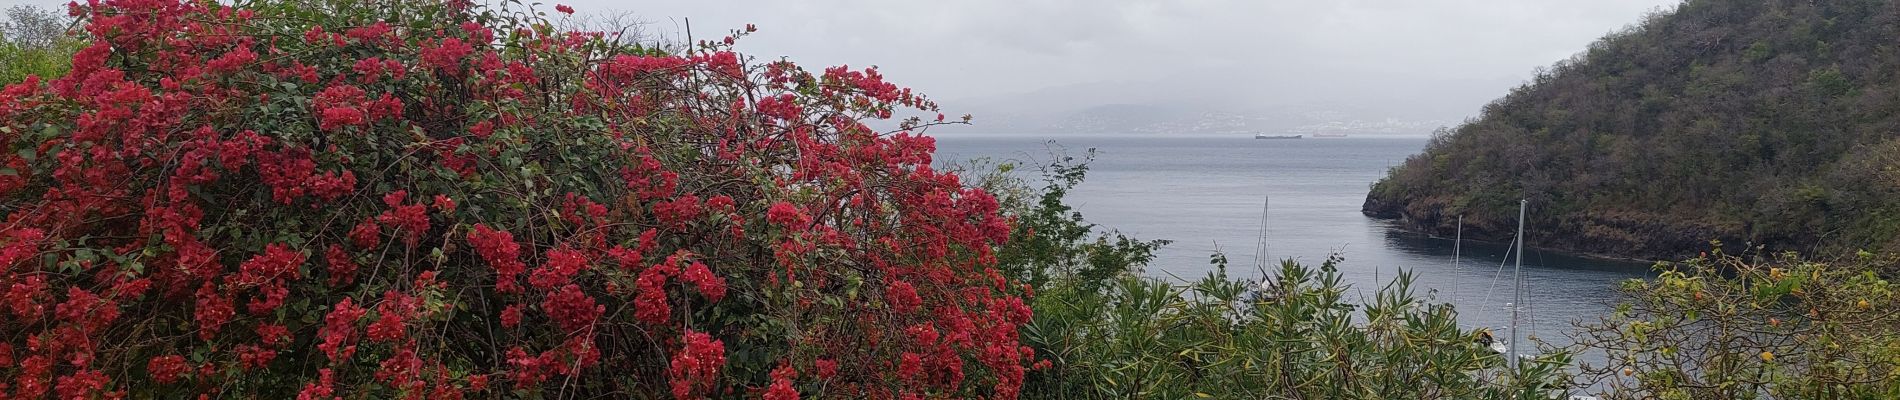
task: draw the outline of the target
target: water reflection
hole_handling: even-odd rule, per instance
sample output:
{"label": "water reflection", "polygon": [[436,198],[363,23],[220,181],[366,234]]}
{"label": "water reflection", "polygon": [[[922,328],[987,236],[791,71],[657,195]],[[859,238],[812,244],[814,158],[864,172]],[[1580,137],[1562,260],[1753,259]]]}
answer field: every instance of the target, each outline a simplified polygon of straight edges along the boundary
{"label": "water reflection", "polygon": [[[1506,263],[1514,261],[1506,258],[1511,250],[1510,243],[1488,242],[1465,239],[1460,245],[1453,238],[1444,238],[1403,231],[1382,223],[1378,225],[1384,233],[1384,246],[1419,257],[1443,258],[1449,261],[1457,254],[1464,262],[1491,263]],[[1601,271],[1624,274],[1632,277],[1649,275],[1653,264],[1634,261],[1616,260],[1581,256],[1526,247],[1525,268]]]}

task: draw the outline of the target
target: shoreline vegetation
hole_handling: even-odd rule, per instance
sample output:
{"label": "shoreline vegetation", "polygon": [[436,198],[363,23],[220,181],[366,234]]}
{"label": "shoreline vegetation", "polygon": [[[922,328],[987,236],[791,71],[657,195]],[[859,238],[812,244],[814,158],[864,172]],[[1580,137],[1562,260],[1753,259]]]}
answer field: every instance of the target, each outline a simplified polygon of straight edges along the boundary
{"label": "shoreline vegetation", "polygon": [[[1409,270],[1354,301],[1332,258],[1313,266],[1289,260],[1242,266],[1211,253],[1212,272],[1186,283],[1142,275],[1166,241],[1142,240],[1088,222],[1065,199],[1087,176],[1090,153],[1031,166],[979,161],[937,170],[929,127],[956,121],[907,119],[904,133],[884,134],[867,127],[900,111],[935,112],[934,102],[884,81],[876,69],[810,71],[784,60],[760,64],[732,47],[754,28],[691,46],[651,46],[555,27],[573,8],[555,4],[554,12],[457,1],[265,0],[232,8],[212,2],[137,0],[76,6],[83,37],[67,37],[62,24],[8,24],[0,63],[28,51],[32,63],[0,65],[21,77],[0,91],[0,261],[0,398],[433,398],[1088,399],[1121,398],[1562,399],[1581,393],[1609,399],[1900,398],[1900,291],[1881,274],[1893,259],[1873,251],[1819,261],[1749,248],[1735,255],[1705,236],[1701,250],[1632,226],[1567,225],[1620,243],[1656,239],[1694,255],[1656,263],[1657,277],[1622,282],[1611,312],[1579,321],[1573,346],[1539,344],[1518,364],[1485,345],[1486,331],[1461,325],[1457,308],[1418,295]],[[1496,232],[1482,212],[1510,191],[1557,188],[1550,182],[1466,181],[1475,197],[1437,196],[1408,176],[1458,161],[1444,154],[1481,128],[1448,133],[1372,189],[1366,209],[1443,235],[1441,214],[1471,213],[1468,228]],[[1672,16],[1743,14],[1754,7],[1735,1],[1694,1],[1645,23],[1666,32]],[[1809,76],[1823,89],[1862,79],[1849,68]],[[1640,29],[1592,46],[1595,53],[1637,43]],[[1825,205],[1864,202],[1801,188]],[[1229,268],[1255,268],[1263,280],[1230,276]],[[1602,366],[1576,361],[1582,353],[1604,353]],[[22,25],[52,39],[22,41]],[[1870,17],[1862,10],[1827,10],[1838,17]],[[1510,109],[1529,88],[1491,108]],[[1583,203],[1554,202],[1551,216]]]}

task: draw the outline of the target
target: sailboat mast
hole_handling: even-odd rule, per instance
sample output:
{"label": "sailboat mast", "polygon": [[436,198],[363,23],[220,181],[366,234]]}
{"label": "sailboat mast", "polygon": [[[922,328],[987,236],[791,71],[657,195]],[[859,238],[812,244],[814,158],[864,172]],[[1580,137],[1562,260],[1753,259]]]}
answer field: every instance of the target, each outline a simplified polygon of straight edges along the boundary
{"label": "sailboat mast", "polygon": [[[1457,227],[1454,245],[1454,271],[1459,271],[1461,266],[1461,257],[1462,229],[1462,215],[1457,216]],[[1453,285],[1454,297],[1457,297],[1457,292],[1458,286]]]}
{"label": "sailboat mast", "polygon": [[1256,245],[1255,264],[1258,268],[1266,268],[1270,260],[1268,252],[1268,232],[1269,222],[1270,196],[1263,196],[1263,207],[1260,231],[1258,241]]}
{"label": "sailboat mast", "polygon": [[1510,348],[1508,361],[1515,367],[1519,364],[1517,347],[1520,339],[1519,330],[1519,312],[1523,299],[1522,287],[1523,283],[1521,273],[1523,254],[1525,218],[1526,214],[1527,200],[1520,199],[1520,208],[1518,228],[1516,238],[1516,258],[1514,270],[1514,295],[1515,299],[1512,305],[1511,329],[1512,333],[1512,338],[1509,344]]}

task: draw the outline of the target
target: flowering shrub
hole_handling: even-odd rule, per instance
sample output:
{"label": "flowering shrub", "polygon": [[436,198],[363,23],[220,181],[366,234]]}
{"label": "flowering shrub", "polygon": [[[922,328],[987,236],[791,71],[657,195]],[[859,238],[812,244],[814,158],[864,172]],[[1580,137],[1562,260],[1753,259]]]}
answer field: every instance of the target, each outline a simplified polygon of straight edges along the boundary
{"label": "flowering shrub", "polygon": [[1900,305],[1900,296],[1891,282],[1874,270],[1895,264],[1891,257],[1862,253],[1860,259],[1817,262],[1793,254],[1725,253],[1718,244],[1715,250],[1681,262],[1657,264],[1658,278],[1626,281],[1620,289],[1622,297],[1615,312],[1581,323],[1576,351],[1604,353],[1603,362],[1582,364],[1581,381],[1603,389],[1602,399],[1792,398],[1799,399],[1900,397],[1900,359],[1899,318],[1891,310]]}
{"label": "flowering shrub", "polygon": [[898,133],[881,133],[863,123],[906,109],[934,112],[935,104],[868,69],[830,68],[813,73],[784,60],[759,64],[732,51],[733,36],[676,53],[657,52],[598,33],[560,31],[532,10],[463,2],[354,1],[246,2],[242,8],[179,0],[95,0],[69,7],[90,39],[62,78],[31,77],[0,90],[0,299],[0,397],[462,398],[467,397],[1016,397],[1031,359],[1016,330],[1031,318],[1019,285],[996,270],[994,249],[1011,231],[994,197],[930,166],[935,142],[912,132],[944,121],[906,120]]}

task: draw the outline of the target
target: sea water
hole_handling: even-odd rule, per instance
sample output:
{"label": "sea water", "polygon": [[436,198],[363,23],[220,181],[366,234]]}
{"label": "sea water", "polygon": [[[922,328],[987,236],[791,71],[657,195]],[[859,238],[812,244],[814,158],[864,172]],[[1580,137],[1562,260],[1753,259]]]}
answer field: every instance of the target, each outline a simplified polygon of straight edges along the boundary
{"label": "sea water", "polygon": [[[1425,146],[1425,136],[1384,136],[1258,140],[1247,134],[1118,135],[953,133],[937,135],[939,161],[981,158],[1018,161],[1019,173],[1034,178],[1033,166],[1051,160],[1052,152],[1080,156],[1089,148],[1098,151],[1085,180],[1067,199],[1087,220],[1141,239],[1170,240],[1144,272],[1151,276],[1187,280],[1202,278],[1211,268],[1208,256],[1218,251],[1227,255],[1231,277],[1258,279],[1260,269],[1254,265],[1264,200],[1271,198],[1266,220],[1267,257],[1276,261],[1288,258],[1316,266],[1332,255],[1341,255],[1343,280],[1352,285],[1347,296],[1371,296],[1403,270],[1414,273],[1417,294],[1455,305],[1467,327],[1490,327],[1506,338],[1514,296],[1507,244],[1464,241],[1458,263],[1454,263],[1454,240],[1404,232],[1386,221],[1363,216],[1359,211],[1371,184]],[[1651,275],[1648,264],[1585,258],[1527,248],[1522,261],[1524,303],[1520,310],[1520,331],[1560,346],[1572,343],[1573,322],[1594,320],[1612,310],[1619,281]]]}

